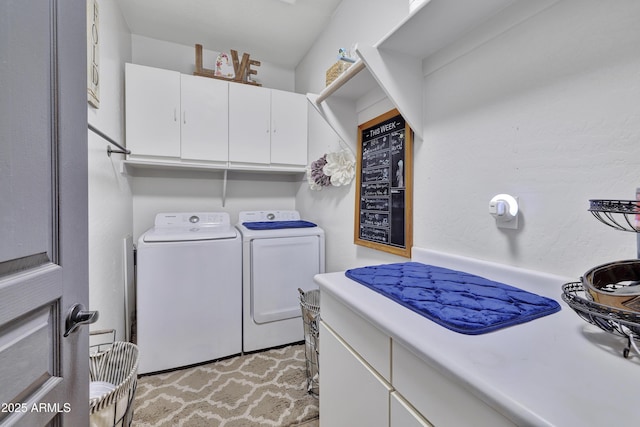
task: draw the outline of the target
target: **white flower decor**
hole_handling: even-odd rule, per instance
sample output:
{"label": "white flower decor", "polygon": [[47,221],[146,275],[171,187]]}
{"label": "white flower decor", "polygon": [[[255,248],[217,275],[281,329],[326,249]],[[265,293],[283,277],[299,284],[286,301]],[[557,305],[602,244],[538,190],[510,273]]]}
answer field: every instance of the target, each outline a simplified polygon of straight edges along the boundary
{"label": "white flower decor", "polygon": [[323,168],[324,174],[330,177],[330,181],[333,186],[339,186],[348,185],[353,179],[355,175],[355,159],[351,152],[347,150],[340,150],[342,151],[326,154],[326,164]]}
{"label": "white flower decor", "polygon": [[341,186],[349,184],[353,179],[355,175],[355,160],[351,152],[347,150],[326,154],[317,160],[311,163],[307,168],[307,178],[310,189],[320,191],[324,187],[332,185],[335,186]]}

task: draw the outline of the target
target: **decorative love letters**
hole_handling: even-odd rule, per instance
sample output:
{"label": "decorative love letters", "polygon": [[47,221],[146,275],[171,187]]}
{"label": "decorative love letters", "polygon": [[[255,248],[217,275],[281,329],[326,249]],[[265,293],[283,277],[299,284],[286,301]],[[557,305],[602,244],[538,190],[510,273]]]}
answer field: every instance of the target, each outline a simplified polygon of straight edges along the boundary
{"label": "decorative love letters", "polygon": [[195,68],[194,75],[213,78],[258,86],[262,86],[261,84],[250,79],[250,75],[256,75],[257,71],[250,66],[260,66],[260,61],[250,59],[250,55],[244,52],[240,61],[238,57],[238,52],[234,50],[230,50],[235,75],[233,78],[229,78],[217,75],[216,74],[215,70],[203,68],[203,47],[199,44],[195,44]]}

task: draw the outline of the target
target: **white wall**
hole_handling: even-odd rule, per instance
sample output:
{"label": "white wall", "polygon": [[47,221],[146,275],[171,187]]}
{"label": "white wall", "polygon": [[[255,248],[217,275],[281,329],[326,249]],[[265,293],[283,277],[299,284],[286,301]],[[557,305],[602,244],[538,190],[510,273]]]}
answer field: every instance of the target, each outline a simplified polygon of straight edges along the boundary
{"label": "white wall", "polygon": [[255,173],[246,173],[230,171],[227,183],[225,203],[223,207],[223,178],[221,172],[177,172],[163,171],[161,172],[150,172],[143,176],[138,176],[133,179],[134,235],[136,239],[145,231],[152,226],[156,214],[162,212],[183,212],[187,211],[198,212],[207,211],[228,212],[233,225],[237,222],[239,212],[243,210],[295,210],[295,195],[299,182],[293,176]]}
{"label": "white wall", "polygon": [[[362,45],[373,45],[386,34],[407,15],[409,4],[408,0],[378,0],[374,1],[360,0],[343,0],[326,29],[303,60],[296,69],[296,91],[318,93],[325,87],[325,72],[336,60],[338,49],[342,47],[349,49],[355,44]],[[295,205],[304,217],[319,224],[326,231],[326,271],[338,271],[357,266],[379,263],[402,261],[406,259],[353,244],[354,232],[355,181],[351,185],[343,187],[327,187],[319,191],[312,191],[305,182],[299,187]],[[326,153],[340,150],[344,144],[314,109],[310,107],[309,124],[309,160],[314,161]],[[365,107],[358,114],[358,122],[352,124],[355,136],[358,123],[362,123],[395,107],[381,94],[372,98],[379,101]],[[351,147],[352,151],[356,153],[356,147]]]}
{"label": "white wall", "polygon": [[[425,78],[424,142],[416,151],[416,192],[422,195],[416,200],[415,225],[416,245],[542,270],[577,278],[589,268],[605,262],[636,257],[635,235],[613,230],[597,222],[587,211],[589,198],[633,199],[640,182],[640,56],[636,53],[640,40],[640,3],[632,1],[610,2],[565,0]],[[503,191],[520,197],[522,213],[520,230],[497,229],[487,210],[490,197]]]}
{"label": "white wall", "polygon": [[[164,41],[133,34],[132,39],[132,63],[172,70],[187,74],[193,74],[195,67],[195,46],[188,46]],[[261,65],[251,67],[257,71],[254,79],[265,87],[290,91],[294,91],[294,81],[295,75],[294,70],[281,67],[259,58],[251,58],[260,61]],[[214,69],[216,58],[221,51],[214,51],[203,45],[203,68]],[[240,56],[245,52],[237,52]],[[226,47],[215,47],[222,49]]]}
{"label": "white wall", "polygon": [[[89,266],[90,310],[100,310],[99,321],[91,326],[91,330],[104,329],[117,329],[117,339],[125,339],[124,291],[125,281],[123,239],[132,232],[132,203],[130,186],[127,177],[120,173],[120,164],[124,156],[117,153],[108,158],[106,148],[109,144],[94,132],[88,131],[89,213]],[[131,59],[130,35],[121,13],[113,1],[104,1],[99,3],[100,41],[100,105],[98,109],[88,106],[88,117],[89,123],[121,144],[124,144],[124,63]]]}
{"label": "white wall", "polygon": [[[414,245],[578,278],[587,269],[604,262],[636,257],[636,235],[609,229],[595,220],[587,210],[589,198],[631,199],[640,183],[640,56],[636,53],[640,40],[640,4],[634,1],[602,2],[594,0],[565,0],[425,77],[422,89],[424,96],[424,142],[417,141],[414,156]],[[327,229],[327,266],[329,271],[381,261],[392,262],[399,258],[353,245],[354,188],[332,188],[313,194],[302,184],[297,197],[297,207]],[[339,13],[297,69],[297,90],[317,92],[322,89],[323,71],[331,64],[332,47],[355,40],[378,38],[381,20],[401,10],[400,1],[380,6],[388,9],[345,25]],[[520,198],[522,213],[519,230],[498,229],[487,208],[491,197],[504,191]],[[310,159],[337,148],[337,137],[317,115],[310,121]],[[365,12],[365,0],[344,0],[340,10]],[[383,102],[359,112],[358,123],[364,122],[376,109],[391,109]]]}

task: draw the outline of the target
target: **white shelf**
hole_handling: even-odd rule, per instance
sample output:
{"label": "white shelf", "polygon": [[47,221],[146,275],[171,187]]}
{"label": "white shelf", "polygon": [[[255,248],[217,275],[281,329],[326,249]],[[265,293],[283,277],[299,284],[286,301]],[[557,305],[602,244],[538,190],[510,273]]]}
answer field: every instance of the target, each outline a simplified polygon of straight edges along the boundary
{"label": "white shelf", "polygon": [[238,165],[232,164],[226,169],[230,172],[264,173],[269,174],[291,175],[295,175],[303,173],[306,173],[306,166],[294,166],[296,167],[269,165],[262,166],[244,165]]}
{"label": "white shelf", "polygon": [[431,0],[424,3],[410,14],[374,46],[378,48],[388,50],[423,59],[455,41],[507,7],[519,2],[531,2],[529,0]]}
{"label": "white shelf", "polygon": [[174,171],[188,173],[194,172],[199,173],[207,173],[218,172],[222,174],[222,205],[224,208],[226,201],[228,172],[248,173],[258,173],[278,175],[303,175],[306,171],[306,167],[284,167],[265,165],[267,166],[223,165],[214,165],[202,163],[196,163],[184,162],[177,160],[173,161],[165,160],[133,160],[124,160],[121,164],[121,173],[131,176],[142,176],[144,171]]}
{"label": "white shelf", "polygon": [[139,160],[124,160],[122,163],[122,170],[121,172],[131,176],[135,176],[139,175],[139,171],[148,170],[177,170],[203,172],[222,172],[227,167],[212,165],[174,161],[152,160]]}
{"label": "white shelf", "polygon": [[[369,46],[356,46],[356,52],[359,58],[354,64],[319,94],[307,94],[308,99],[312,105],[324,118],[339,136],[349,145],[355,147],[357,139],[357,119],[356,102],[380,86],[384,93],[393,103],[408,123],[418,138],[422,139],[422,68],[421,61],[416,58],[385,51]],[[394,64],[392,71],[386,64]]]}
{"label": "white shelf", "polygon": [[358,61],[319,94],[307,94],[308,100],[346,143],[355,144],[357,123],[353,125],[356,116],[355,107],[358,101],[379,86],[407,121],[418,139],[422,139],[423,126],[422,122],[423,84],[424,76],[476,48],[482,44],[558,2],[557,0],[427,0],[414,10],[391,31],[373,46],[357,46]]}
{"label": "white shelf", "polygon": [[473,50],[485,43],[555,4],[558,0],[429,0],[418,8],[375,45],[378,49],[391,51],[423,59],[423,77]]}
{"label": "white shelf", "polygon": [[330,96],[340,97],[354,100],[358,99],[374,87],[376,83],[371,74],[367,69],[364,62],[359,59],[322,91],[317,95],[316,103],[321,103]]}
{"label": "white shelf", "polygon": [[218,172],[233,171],[253,173],[294,174],[306,173],[305,167],[293,167],[267,166],[223,165],[214,165],[202,163],[194,163],[178,161],[150,160],[130,160],[122,161],[122,172],[131,176],[135,176],[139,175],[139,171],[148,170],[169,170],[190,172]]}

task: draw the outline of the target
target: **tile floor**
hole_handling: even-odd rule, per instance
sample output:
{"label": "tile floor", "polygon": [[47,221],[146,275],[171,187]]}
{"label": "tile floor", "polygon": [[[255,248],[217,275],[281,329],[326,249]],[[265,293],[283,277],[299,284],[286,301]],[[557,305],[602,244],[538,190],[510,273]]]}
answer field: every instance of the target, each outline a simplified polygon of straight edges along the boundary
{"label": "tile floor", "polygon": [[315,420],[310,420],[302,423],[295,426],[293,427],[319,427],[319,419],[313,419]]}

